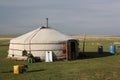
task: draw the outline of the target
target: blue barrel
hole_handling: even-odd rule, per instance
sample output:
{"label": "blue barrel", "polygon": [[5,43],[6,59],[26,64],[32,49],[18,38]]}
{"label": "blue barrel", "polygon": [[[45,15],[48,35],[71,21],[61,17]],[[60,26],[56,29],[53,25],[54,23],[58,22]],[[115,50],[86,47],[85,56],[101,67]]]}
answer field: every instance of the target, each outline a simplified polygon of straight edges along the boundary
{"label": "blue barrel", "polygon": [[98,46],[98,53],[103,53],[103,46]]}
{"label": "blue barrel", "polygon": [[110,54],[115,54],[116,52],[116,46],[115,45],[111,45],[109,48],[110,52]]}

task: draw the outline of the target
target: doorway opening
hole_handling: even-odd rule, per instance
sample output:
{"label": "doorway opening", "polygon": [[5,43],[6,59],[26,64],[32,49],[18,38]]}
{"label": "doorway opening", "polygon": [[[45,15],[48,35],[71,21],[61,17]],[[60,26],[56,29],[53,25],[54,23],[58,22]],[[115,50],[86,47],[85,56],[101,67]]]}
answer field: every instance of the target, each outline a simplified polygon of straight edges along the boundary
{"label": "doorway opening", "polygon": [[73,60],[77,58],[78,50],[78,41],[74,40],[69,40],[67,43],[67,54],[68,52],[67,56],[67,60]]}

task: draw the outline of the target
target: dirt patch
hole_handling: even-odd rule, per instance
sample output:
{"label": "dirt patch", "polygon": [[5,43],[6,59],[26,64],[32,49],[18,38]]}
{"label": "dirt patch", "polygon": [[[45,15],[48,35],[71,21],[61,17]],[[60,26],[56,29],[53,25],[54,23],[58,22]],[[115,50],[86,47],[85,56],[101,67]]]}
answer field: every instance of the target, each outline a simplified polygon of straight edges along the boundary
{"label": "dirt patch", "polygon": [[0,40],[11,40],[13,38],[0,38]]}
{"label": "dirt patch", "polygon": [[[120,40],[120,36],[110,36],[98,35],[86,35],[85,39],[86,37],[86,40]],[[84,39],[84,35],[73,35],[73,37],[79,39],[79,40],[83,40]]]}

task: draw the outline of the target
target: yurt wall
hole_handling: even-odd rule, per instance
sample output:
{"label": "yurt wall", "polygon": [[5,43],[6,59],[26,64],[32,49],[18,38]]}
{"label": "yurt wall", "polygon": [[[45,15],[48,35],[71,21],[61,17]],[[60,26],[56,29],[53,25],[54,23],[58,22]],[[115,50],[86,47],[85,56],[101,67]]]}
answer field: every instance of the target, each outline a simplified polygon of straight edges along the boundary
{"label": "yurt wall", "polygon": [[78,40],[62,33],[54,29],[50,28],[40,28],[25,34],[19,37],[12,39],[10,42],[8,57],[11,58],[16,58],[14,59],[20,58],[18,59],[23,58],[21,59],[25,58],[25,59],[28,57],[23,55],[23,51],[26,51],[27,54],[31,54],[35,57],[40,57],[40,58],[42,61],[45,60],[45,52],[48,51],[52,51],[54,57],[53,58],[57,60],[64,59],[73,60],[71,59],[76,59],[78,52],[78,44],[77,42]]}

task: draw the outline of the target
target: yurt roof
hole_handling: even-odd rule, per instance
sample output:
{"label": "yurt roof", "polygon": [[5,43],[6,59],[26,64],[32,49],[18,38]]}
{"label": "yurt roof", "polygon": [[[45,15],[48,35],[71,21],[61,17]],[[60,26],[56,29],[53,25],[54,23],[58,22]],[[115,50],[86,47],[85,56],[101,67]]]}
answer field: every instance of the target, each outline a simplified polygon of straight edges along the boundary
{"label": "yurt roof", "polygon": [[32,43],[60,43],[65,41],[73,39],[76,40],[78,39],[72,38],[72,37],[62,33],[54,29],[47,27],[49,28],[44,27],[43,28],[39,28],[37,29],[22,35],[18,37],[11,40],[10,42],[13,43],[19,43],[23,44]]}

